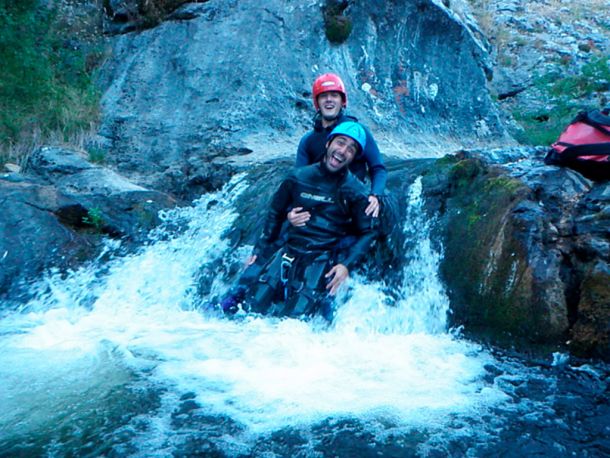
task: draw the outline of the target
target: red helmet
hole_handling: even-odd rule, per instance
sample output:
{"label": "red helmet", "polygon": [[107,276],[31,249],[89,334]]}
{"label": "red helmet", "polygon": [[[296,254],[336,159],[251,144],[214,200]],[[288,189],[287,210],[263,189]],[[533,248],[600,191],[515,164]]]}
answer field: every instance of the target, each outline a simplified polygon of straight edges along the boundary
{"label": "red helmet", "polygon": [[340,77],[332,73],[327,73],[320,76],[314,81],[312,90],[313,96],[313,101],[315,109],[318,111],[319,107],[317,99],[320,94],[327,92],[338,92],[342,95],[343,103],[343,107],[347,107],[347,96],[344,84]]}

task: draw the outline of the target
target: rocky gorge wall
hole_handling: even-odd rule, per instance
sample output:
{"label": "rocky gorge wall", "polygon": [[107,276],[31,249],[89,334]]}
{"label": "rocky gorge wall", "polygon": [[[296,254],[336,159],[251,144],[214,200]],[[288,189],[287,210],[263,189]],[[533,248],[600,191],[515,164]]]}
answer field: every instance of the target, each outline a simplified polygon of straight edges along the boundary
{"label": "rocky gorge wall", "polygon": [[497,100],[506,126],[514,137],[529,144],[548,144],[556,139],[563,128],[580,110],[605,107],[610,102],[610,67],[610,17],[608,13],[608,2],[604,0],[591,0],[584,2],[553,0],[531,2],[519,0],[470,0],[470,9],[482,33],[487,38],[493,65],[493,79],[490,83],[490,89]]}
{"label": "rocky gorge wall", "polygon": [[139,183],[162,190],[176,189],[178,183],[201,182],[214,175],[213,164],[258,162],[274,157],[293,157],[300,136],[310,127],[312,115],[311,84],[317,75],[331,70],[343,76],[349,96],[349,111],[373,129],[384,154],[403,156],[437,156],[462,145],[495,144],[508,141],[486,87],[487,56],[481,43],[462,21],[439,1],[412,1],[355,2],[349,6],[353,29],[345,44],[333,45],[325,37],[321,2],[290,2],[275,0],[262,4],[253,1],[211,0],[204,3],[188,4],[175,11],[167,21],[152,29],[114,37],[114,51],[104,70],[103,118],[98,140],[107,153],[107,160],[120,171],[135,177]]}

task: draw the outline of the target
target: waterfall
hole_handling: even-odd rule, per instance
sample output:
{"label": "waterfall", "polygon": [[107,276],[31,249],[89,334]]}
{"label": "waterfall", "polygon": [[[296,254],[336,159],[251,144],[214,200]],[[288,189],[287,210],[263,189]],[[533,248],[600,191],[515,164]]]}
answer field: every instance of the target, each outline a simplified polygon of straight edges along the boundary
{"label": "waterfall", "polygon": [[403,229],[406,236],[403,250],[408,259],[403,270],[402,283],[394,286],[399,299],[393,306],[388,306],[388,302],[393,302],[382,291],[380,286],[358,280],[354,286],[353,299],[340,309],[337,318],[337,326],[366,327],[377,332],[410,334],[415,333],[440,333],[446,330],[449,301],[438,273],[441,258],[441,254],[433,248],[431,240],[431,221],[426,217],[423,207],[421,176],[411,185],[406,202],[407,209]]}
{"label": "waterfall", "polygon": [[[177,419],[190,417],[188,412],[178,415],[185,404],[213,419],[217,448],[237,451],[250,448],[257,438],[288,427],[306,429],[334,419],[351,418],[372,426],[389,421],[394,429],[435,428],[442,434],[444,424],[457,415],[477,416],[479,412],[505,400],[504,394],[484,381],[485,368],[494,358],[477,345],[446,332],[448,301],[437,273],[440,256],[430,241],[430,222],[423,217],[420,179],[413,184],[406,203],[409,207],[403,229],[411,241],[402,284],[395,286],[401,297],[390,306],[381,286],[355,277],[347,302],[340,307],[332,325],[318,320],[305,321],[245,315],[231,320],[205,310],[206,299],[198,294],[198,277],[203,270],[218,270],[208,296],[221,295],[229,286],[221,266],[241,262],[251,247],[232,248],[224,237],[237,217],[233,204],[247,186],[247,179],[239,175],[220,191],[202,197],[190,207],[170,210],[162,214],[163,225],[150,234],[150,242],[134,254],[119,256],[117,247],[110,243],[104,258],[69,274],[51,273],[40,282],[38,296],[17,312],[8,314],[0,320],[0,406],[0,446],[14,450],[21,441],[39,442],[45,450],[81,447],[77,432],[62,432],[57,425],[80,424],[82,428],[99,428],[98,435],[115,439],[114,452],[145,456],[149,451],[179,447],[190,434]],[[95,423],[96,414],[108,419],[103,429]]]}

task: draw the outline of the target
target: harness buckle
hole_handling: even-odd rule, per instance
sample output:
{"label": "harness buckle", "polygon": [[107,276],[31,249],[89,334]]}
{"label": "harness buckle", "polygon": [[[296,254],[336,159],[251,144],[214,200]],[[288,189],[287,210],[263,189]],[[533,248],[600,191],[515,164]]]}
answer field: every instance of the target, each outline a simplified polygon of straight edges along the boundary
{"label": "harness buckle", "polygon": [[295,257],[292,257],[285,253],[282,256],[280,271],[280,279],[283,284],[286,285],[289,279],[288,276],[290,270],[295,259]]}

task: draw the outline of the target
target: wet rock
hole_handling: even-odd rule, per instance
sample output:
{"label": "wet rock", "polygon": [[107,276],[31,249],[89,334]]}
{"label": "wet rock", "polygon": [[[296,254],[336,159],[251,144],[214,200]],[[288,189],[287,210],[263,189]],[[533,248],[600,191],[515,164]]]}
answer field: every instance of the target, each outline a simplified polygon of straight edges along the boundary
{"label": "wet rock", "polygon": [[0,219],[0,298],[17,297],[28,289],[27,280],[36,277],[43,271],[52,267],[67,268],[90,257],[96,251],[96,245],[87,235],[71,230],[61,223],[56,214],[62,208],[78,205],[75,201],[51,186],[22,181],[17,183],[0,179],[0,200],[3,209]]}
{"label": "wet rock", "polygon": [[148,190],[132,183],[112,170],[90,163],[82,152],[66,148],[42,147],[31,154],[23,174],[10,174],[0,177],[0,194],[4,210],[0,218],[0,296],[14,298],[28,291],[26,282],[51,268],[65,270],[91,258],[100,248],[103,234],[118,237],[131,243],[139,243],[146,239],[148,232],[160,222],[158,215],[159,210],[175,206],[176,200],[166,194]]}
{"label": "wet rock", "polygon": [[571,348],[577,353],[610,358],[608,317],[608,246],[610,242],[610,184],[606,182],[592,182],[571,169],[545,166],[542,161],[544,150],[534,148],[492,152],[466,151],[440,161],[423,179],[430,210],[440,215],[438,229],[444,245],[445,257],[442,266],[442,275],[447,283],[455,322],[481,336],[507,334],[516,339],[559,345],[566,340],[571,329]]}
{"label": "wet rock", "polygon": [[157,191],[151,191],[135,184],[110,169],[90,163],[82,153],[72,149],[52,147],[41,147],[30,156],[27,166],[28,174],[44,184],[53,185],[60,192],[71,199],[74,204],[59,208],[55,212],[64,223],[78,230],[88,226],[115,237],[126,237],[134,241],[143,240],[149,231],[159,223],[158,212],[162,209],[174,206],[177,202],[171,196]]}
{"label": "wet rock", "polygon": [[543,217],[544,211],[536,200],[530,200],[531,190],[523,183],[486,164],[479,158],[471,157],[458,160],[449,170],[447,177],[448,190],[440,225],[445,243],[445,259],[442,266],[442,273],[449,286],[452,306],[456,319],[474,328],[492,328],[538,340],[557,339],[568,330],[567,311],[561,283],[558,277],[561,256],[556,251],[548,249],[544,234],[547,223]]}
{"label": "wet rock", "polygon": [[578,355],[589,357],[594,356],[607,358],[610,353],[610,332],[609,328],[610,318],[610,264],[598,260],[585,274],[581,286],[581,294],[578,306],[578,316],[572,331],[571,349]]}

